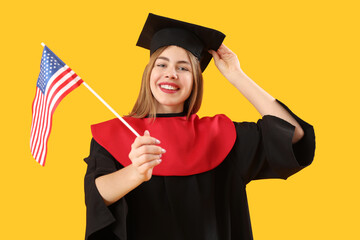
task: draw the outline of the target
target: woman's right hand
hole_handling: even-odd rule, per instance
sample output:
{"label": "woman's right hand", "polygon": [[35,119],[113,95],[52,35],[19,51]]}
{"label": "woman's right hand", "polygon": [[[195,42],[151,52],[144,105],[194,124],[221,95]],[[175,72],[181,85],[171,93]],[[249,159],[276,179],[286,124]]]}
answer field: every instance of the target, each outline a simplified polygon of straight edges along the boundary
{"label": "woman's right hand", "polygon": [[133,169],[134,169],[137,176],[141,181],[146,181],[150,180],[152,176],[153,168],[161,163],[161,158],[162,154],[166,152],[166,151],[156,144],[160,144],[160,141],[150,136],[149,130],[146,130],[143,136],[137,137],[131,146],[131,150],[129,154],[129,157],[132,162]]}

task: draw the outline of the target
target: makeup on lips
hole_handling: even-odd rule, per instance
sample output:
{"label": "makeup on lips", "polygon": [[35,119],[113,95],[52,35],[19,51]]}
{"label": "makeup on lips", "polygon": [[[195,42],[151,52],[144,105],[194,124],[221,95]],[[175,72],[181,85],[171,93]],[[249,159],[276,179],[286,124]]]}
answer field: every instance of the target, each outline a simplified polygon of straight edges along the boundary
{"label": "makeup on lips", "polygon": [[159,87],[163,92],[168,93],[175,93],[180,89],[179,86],[173,83],[167,82],[163,82],[157,85],[159,86]]}

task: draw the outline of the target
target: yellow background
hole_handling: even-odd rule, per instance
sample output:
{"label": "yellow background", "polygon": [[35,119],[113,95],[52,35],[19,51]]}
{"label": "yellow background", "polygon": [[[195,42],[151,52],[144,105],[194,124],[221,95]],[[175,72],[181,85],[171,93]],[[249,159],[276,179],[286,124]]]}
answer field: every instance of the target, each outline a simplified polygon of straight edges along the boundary
{"label": "yellow background", "polygon": [[[355,1],[246,1],[238,0],[213,2],[209,1],[76,1],[2,1],[0,7],[1,129],[1,170],[0,239],[84,239],[85,213],[83,182],[86,166],[82,159],[89,154],[90,125],[114,117],[83,85],[66,97],[55,111],[46,165],[42,167],[32,158],[29,148],[32,103],[43,49],[40,43],[44,42],[120,114],[128,114],[137,96],[143,69],[148,59],[148,51],[134,46],[149,12],[219,29],[227,35],[224,43],[238,54],[244,72],[273,96],[284,102],[303,119],[312,124],[316,130],[317,146],[315,158],[312,165],[285,181],[279,180],[254,181],[247,186],[254,235],[254,239],[360,239],[359,226],[359,138],[359,40],[359,7]],[[256,121],[260,116],[247,100],[223,78],[212,62],[205,73],[205,95],[200,116],[224,113],[237,121]]]}

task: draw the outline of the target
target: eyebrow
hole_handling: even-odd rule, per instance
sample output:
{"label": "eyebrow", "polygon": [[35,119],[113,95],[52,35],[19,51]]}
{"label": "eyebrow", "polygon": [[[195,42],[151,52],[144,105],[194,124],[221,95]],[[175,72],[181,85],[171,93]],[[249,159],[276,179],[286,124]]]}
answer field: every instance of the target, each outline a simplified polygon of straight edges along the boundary
{"label": "eyebrow", "polygon": [[[161,56],[160,56],[156,59],[161,59],[166,61],[170,61],[169,58]],[[177,62],[178,63],[182,63],[186,64],[191,65],[188,61],[182,60]]]}

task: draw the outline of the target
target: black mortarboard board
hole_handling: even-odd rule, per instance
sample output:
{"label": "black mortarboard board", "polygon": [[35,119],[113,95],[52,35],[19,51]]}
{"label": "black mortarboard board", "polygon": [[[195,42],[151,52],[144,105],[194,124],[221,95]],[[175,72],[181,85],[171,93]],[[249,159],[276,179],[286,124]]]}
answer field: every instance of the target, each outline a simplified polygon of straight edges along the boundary
{"label": "black mortarboard board", "polygon": [[211,49],[216,51],[220,46],[226,36],[219,31],[201,26],[164,17],[149,13],[148,17],[136,45],[150,50],[150,55],[160,47],[174,45],[181,47],[189,51],[199,59],[201,70],[204,71],[213,56],[207,51]]}

